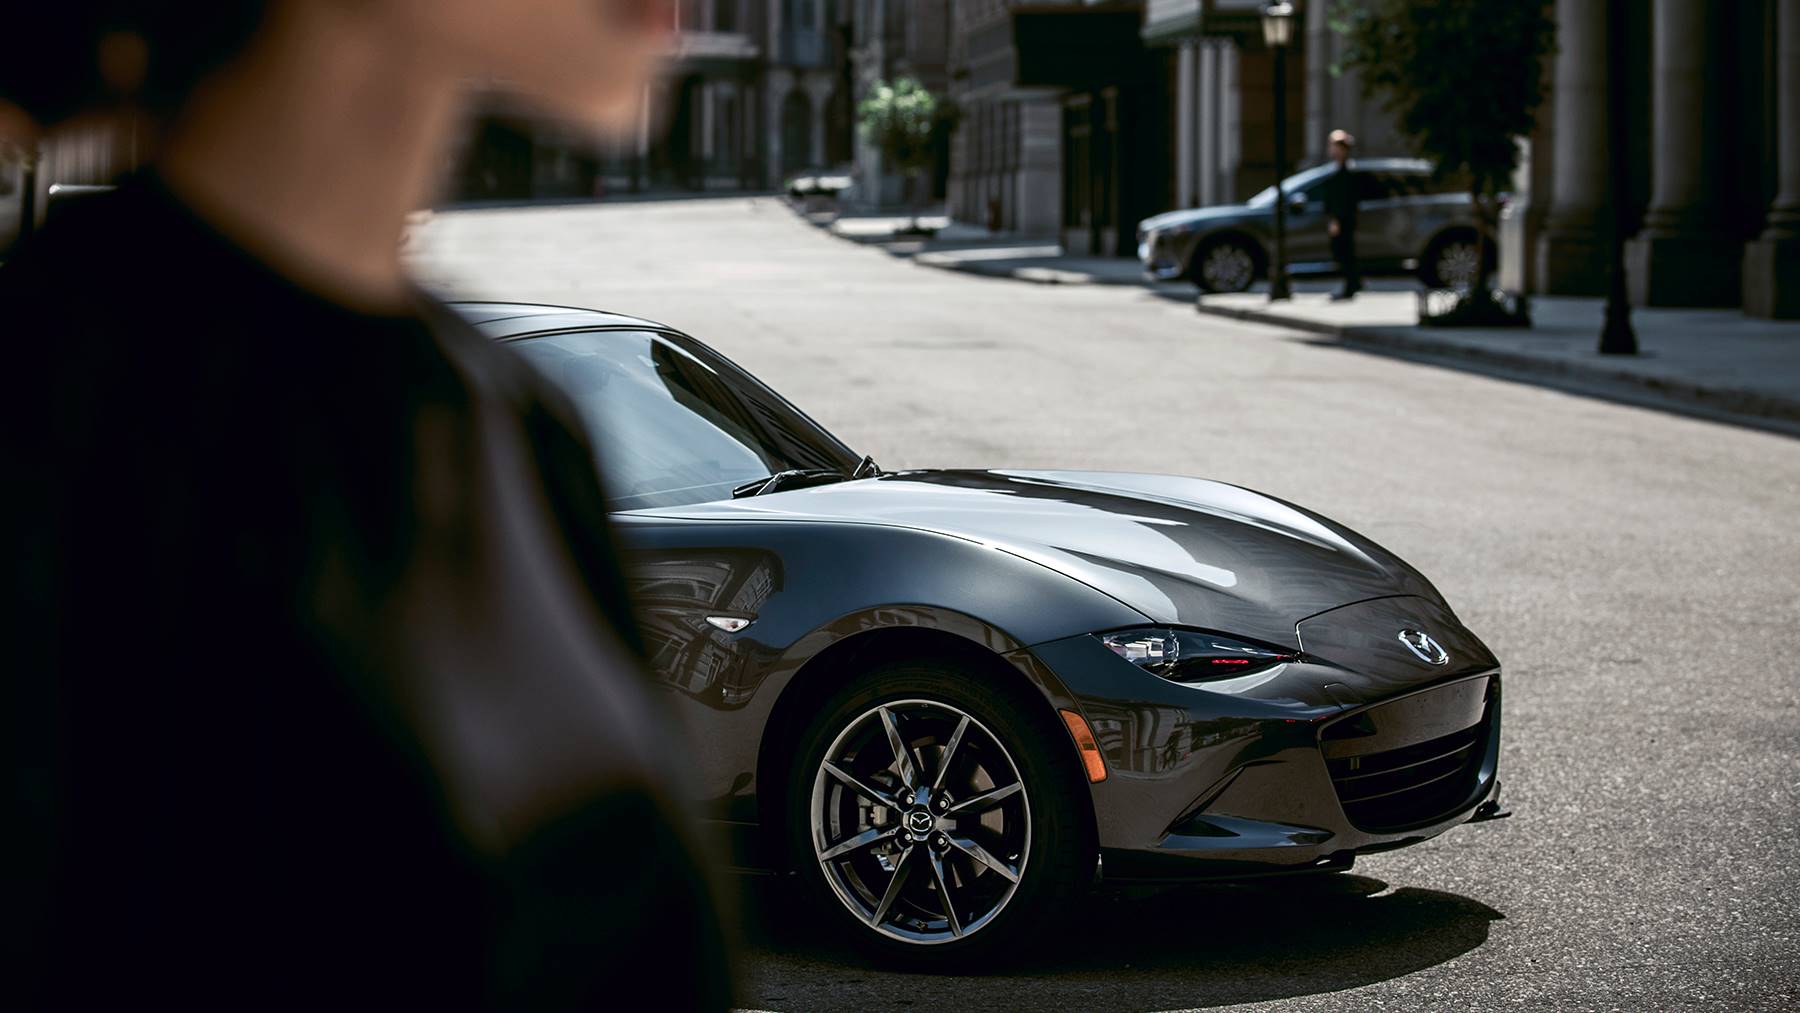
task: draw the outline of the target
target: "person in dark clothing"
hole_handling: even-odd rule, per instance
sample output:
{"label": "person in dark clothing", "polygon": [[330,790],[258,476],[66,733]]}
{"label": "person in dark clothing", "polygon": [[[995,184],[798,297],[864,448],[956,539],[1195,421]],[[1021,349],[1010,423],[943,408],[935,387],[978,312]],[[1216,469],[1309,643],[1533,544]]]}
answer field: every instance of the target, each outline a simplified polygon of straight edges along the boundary
{"label": "person in dark clothing", "polygon": [[[185,1007],[600,1009],[643,987],[665,1008],[725,1008],[730,999],[726,941],[676,777],[675,730],[644,677],[590,449],[570,408],[520,360],[476,335],[408,281],[397,252],[407,212],[424,201],[455,129],[462,80],[498,77],[588,123],[637,100],[666,32],[660,3],[547,0],[524,12],[490,0],[170,2],[56,9],[89,17],[67,37],[128,30],[149,54],[141,94],[156,97],[164,133],[151,167],[112,193],[78,199],[0,270],[0,322],[9,361],[4,413],[6,684],[9,988],[17,1009],[116,1008],[164,1000]],[[81,104],[81,81],[56,90],[16,67],[0,73],[0,94],[46,121]]]}
{"label": "person in dark clothing", "polygon": [[1349,166],[1354,138],[1344,130],[1332,130],[1329,139],[1330,153],[1338,168],[1321,182],[1331,252],[1343,279],[1341,291],[1333,296],[1334,301],[1352,298],[1363,287],[1356,252],[1356,234],[1359,196],[1361,188],[1358,171]]}

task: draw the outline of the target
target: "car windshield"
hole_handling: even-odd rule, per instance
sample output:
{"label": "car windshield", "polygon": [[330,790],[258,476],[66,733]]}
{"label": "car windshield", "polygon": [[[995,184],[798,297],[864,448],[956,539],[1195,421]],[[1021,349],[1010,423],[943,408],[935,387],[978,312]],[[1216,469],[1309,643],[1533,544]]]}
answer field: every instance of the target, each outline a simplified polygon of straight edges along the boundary
{"label": "car windshield", "polygon": [[[1330,173],[1336,163],[1327,163],[1303,171],[1286,178],[1283,182],[1283,190],[1290,195],[1302,190]],[[1246,203],[1251,206],[1270,206],[1274,203],[1276,192],[1275,187],[1269,186],[1250,198]]]}
{"label": "car windshield", "polygon": [[[1422,160],[1386,160],[1378,159],[1371,162],[1352,160],[1351,167],[1362,171],[1366,178],[1371,175],[1393,176],[1400,175],[1423,181],[1417,185],[1425,188],[1425,192],[1456,192],[1463,188],[1453,182],[1442,185],[1431,179],[1431,164]],[[1287,177],[1283,182],[1283,190],[1291,196],[1307,189],[1331,173],[1335,166],[1335,162],[1327,162]],[[1274,203],[1276,189],[1270,185],[1246,201],[1248,206],[1269,207]],[[1388,194],[1384,192],[1379,194],[1364,193],[1362,200],[1377,199]]]}
{"label": "car windshield", "polygon": [[860,459],[838,440],[747,373],[694,341],[680,336],[629,330],[599,330],[531,337],[511,345],[572,400],[600,460],[609,510],[618,511],[689,504],[730,498],[734,487],[789,469],[832,469],[851,475]]}

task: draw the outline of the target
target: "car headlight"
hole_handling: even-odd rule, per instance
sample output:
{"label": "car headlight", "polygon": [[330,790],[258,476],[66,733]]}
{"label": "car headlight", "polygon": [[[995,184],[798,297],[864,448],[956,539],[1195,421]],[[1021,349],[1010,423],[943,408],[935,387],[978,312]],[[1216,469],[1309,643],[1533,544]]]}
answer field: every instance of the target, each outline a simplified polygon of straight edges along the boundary
{"label": "car headlight", "polygon": [[1211,633],[1171,628],[1141,628],[1095,635],[1114,653],[1145,670],[1174,682],[1191,683],[1238,677],[1298,659],[1298,654],[1284,649],[1251,643]]}

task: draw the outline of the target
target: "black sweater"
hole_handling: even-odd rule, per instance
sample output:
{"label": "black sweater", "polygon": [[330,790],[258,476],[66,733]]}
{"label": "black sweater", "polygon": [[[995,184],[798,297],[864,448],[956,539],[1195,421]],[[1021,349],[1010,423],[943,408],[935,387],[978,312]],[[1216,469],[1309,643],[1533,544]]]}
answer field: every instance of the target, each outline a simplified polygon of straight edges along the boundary
{"label": "black sweater", "polygon": [[359,314],[295,286],[244,253],[148,177],[72,206],[0,274],[0,327],[7,355],[5,410],[8,789],[6,825],[21,858],[9,865],[9,929],[20,935],[30,980],[51,1005],[115,1009],[157,995],[186,1006],[357,1005],[557,1007],[590,1005],[646,966],[678,962],[662,985],[670,1007],[721,1006],[728,999],[720,932],[669,782],[672,733],[641,670],[590,453],[557,398],[514,358],[420,295],[416,314]]}

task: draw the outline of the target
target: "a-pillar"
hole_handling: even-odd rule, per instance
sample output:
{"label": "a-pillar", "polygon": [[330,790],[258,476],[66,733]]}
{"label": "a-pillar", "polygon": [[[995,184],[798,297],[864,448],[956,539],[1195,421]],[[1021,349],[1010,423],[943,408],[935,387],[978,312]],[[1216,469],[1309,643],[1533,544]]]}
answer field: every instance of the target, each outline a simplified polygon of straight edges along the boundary
{"label": "a-pillar", "polygon": [[1718,56],[1720,6],[1703,0],[1654,0],[1652,26],[1652,198],[1641,234],[1627,245],[1627,277],[1631,301],[1648,306],[1734,306],[1740,304],[1742,244],[1729,237],[1718,198],[1725,147],[1719,135],[1722,63]]}
{"label": "a-pillar", "polygon": [[1743,305],[1746,315],[1791,319],[1800,318],[1800,0],[1781,0],[1776,11],[1777,50],[1774,113],[1776,121],[1778,192],[1769,210],[1764,233],[1746,246],[1743,262]]}

